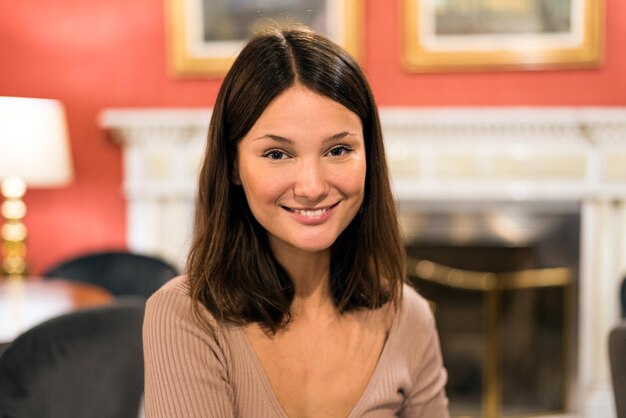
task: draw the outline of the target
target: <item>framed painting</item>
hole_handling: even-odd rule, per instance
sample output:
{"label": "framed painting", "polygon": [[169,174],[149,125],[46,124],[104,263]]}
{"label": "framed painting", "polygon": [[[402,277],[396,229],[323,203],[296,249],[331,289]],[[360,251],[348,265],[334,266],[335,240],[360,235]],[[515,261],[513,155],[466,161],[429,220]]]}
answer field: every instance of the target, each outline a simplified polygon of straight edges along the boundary
{"label": "framed painting", "polygon": [[254,33],[266,27],[298,23],[303,24],[326,36],[345,48],[358,59],[361,55],[361,42],[363,18],[362,0],[166,0],[166,16],[169,38],[169,51],[170,67],[174,75],[182,77],[195,77],[199,76],[218,77],[223,76],[227,71],[245,42]]}
{"label": "framed painting", "polygon": [[598,66],[601,60],[603,0],[404,0],[403,64],[409,71],[420,72],[466,70],[518,69],[550,69],[591,67]]}

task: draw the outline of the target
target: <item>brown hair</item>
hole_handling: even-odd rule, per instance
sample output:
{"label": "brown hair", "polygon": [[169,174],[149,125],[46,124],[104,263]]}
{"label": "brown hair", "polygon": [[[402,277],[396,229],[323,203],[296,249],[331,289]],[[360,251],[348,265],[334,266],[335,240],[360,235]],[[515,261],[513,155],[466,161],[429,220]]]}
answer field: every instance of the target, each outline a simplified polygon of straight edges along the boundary
{"label": "brown hair", "polygon": [[[369,85],[355,60],[341,48],[325,38],[305,28],[298,27],[268,32],[256,36],[244,47],[226,76],[219,92],[212,116],[204,159],[200,174],[192,244],[187,263],[187,273],[192,298],[207,309],[217,321],[240,325],[255,322],[273,334],[289,322],[294,289],[291,279],[272,254],[265,231],[252,215],[241,186],[235,185],[231,180],[237,145],[272,101],[288,88],[298,83],[316,93],[334,100],[356,114],[361,119],[366,151],[366,174],[364,200],[357,215],[331,246],[330,287],[339,313],[361,308],[375,309],[390,301],[398,302],[405,276],[405,256],[389,182],[378,112]],[[200,307],[195,303],[195,314],[200,317]]]}

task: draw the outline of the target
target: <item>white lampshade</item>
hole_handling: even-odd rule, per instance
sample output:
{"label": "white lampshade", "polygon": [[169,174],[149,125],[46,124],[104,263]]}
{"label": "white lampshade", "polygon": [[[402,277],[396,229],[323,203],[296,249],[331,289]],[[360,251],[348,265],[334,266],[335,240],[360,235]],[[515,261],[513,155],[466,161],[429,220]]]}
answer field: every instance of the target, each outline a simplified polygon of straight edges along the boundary
{"label": "white lampshade", "polygon": [[29,187],[42,187],[61,186],[69,183],[73,176],[65,114],[62,104],[57,100],[10,97],[0,97],[0,181],[8,177],[15,176],[24,180]]}

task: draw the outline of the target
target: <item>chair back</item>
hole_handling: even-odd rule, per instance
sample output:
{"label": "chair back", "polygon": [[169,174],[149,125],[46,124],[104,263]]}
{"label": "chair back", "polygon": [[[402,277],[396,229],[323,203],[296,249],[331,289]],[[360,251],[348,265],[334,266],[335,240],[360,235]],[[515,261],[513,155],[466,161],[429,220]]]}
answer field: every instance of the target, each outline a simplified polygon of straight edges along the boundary
{"label": "chair back", "polygon": [[43,276],[48,279],[59,278],[85,282],[98,285],[107,289],[115,296],[126,295],[142,296],[146,299],[170,279],[178,275],[177,269],[165,261],[151,256],[122,251],[108,251],[87,254],[76,257],[63,262],[44,272]]}
{"label": "chair back", "polygon": [[85,418],[137,418],[143,389],[142,325],[145,302],[142,298],[119,298],[114,304],[76,311],[49,320],[27,331],[12,342],[0,357],[0,418]]}
{"label": "chair back", "polygon": [[615,402],[617,414],[617,418],[626,418],[626,321],[612,329],[609,336],[609,356]]}

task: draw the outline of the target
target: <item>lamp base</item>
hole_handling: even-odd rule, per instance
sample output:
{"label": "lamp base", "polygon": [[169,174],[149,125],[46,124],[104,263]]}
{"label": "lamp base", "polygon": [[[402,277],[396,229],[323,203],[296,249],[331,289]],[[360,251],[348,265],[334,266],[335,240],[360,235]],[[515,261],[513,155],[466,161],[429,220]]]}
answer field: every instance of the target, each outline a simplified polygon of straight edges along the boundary
{"label": "lamp base", "polygon": [[22,199],[26,190],[26,186],[23,180],[18,177],[7,177],[2,182],[0,188],[3,197],[3,201],[0,211],[5,221],[0,231],[2,242],[0,249],[0,254],[2,258],[2,275],[10,279],[20,279],[25,275],[26,269],[25,257],[26,253],[26,241],[27,231],[25,226],[22,221],[26,213],[26,206]]}

